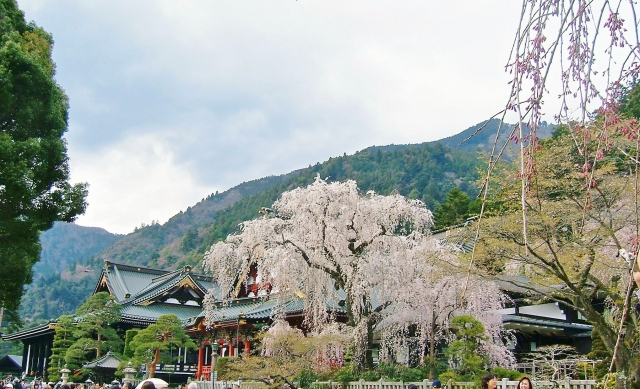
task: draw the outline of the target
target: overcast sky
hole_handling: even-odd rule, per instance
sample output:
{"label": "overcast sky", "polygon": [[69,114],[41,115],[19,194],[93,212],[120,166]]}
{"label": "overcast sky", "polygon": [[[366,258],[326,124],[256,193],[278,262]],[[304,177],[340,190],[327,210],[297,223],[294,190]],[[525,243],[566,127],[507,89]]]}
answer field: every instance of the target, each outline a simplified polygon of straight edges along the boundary
{"label": "overcast sky", "polygon": [[245,181],[285,173],[345,153],[350,154],[372,145],[419,143],[451,136],[492,116],[503,107],[509,94],[508,77],[504,70],[518,19],[520,2],[515,0],[350,1],[310,0],[293,1],[17,0],[26,17],[53,34],[57,79],[70,98],[70,123],[67,137],[73,182],[89,182],[89,207],[77,224],[102,227],[111,232],[127,233],[143,223],[162,222],[216,191],[223,191]]}

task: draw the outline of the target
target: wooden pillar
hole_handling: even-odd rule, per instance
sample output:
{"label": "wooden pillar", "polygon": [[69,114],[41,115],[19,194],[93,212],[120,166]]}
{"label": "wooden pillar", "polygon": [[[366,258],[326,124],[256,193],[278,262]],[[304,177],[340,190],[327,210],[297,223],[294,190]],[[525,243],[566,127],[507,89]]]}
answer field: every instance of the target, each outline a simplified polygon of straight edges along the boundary
{"label": "wooden pillar", "polygon": [[202,369],[204,362],[204,350],[202,345],[200,345],[198,351],[198,361],[196,377],[199,381],[201,374],[202,376]]}
{"label": "wooden pillar", "polygon": [[32,345],[29,343],[27,346],[27,351],[26,356],[24,359],[25,362],[23,364],[24,373],[27,375],[29,375],[29,370],[31,359],[31,351]]}

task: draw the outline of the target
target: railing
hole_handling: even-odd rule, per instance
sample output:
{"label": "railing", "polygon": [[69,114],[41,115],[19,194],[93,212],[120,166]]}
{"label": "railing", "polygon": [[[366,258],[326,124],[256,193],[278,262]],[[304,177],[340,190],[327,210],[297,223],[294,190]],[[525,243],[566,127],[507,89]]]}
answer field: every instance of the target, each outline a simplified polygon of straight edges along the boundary
{"label": "railing", "polygon": [[[416,385],[418,389],[432,389],[432,382],[428,380],[417,382],[391,382],[382,380],[369,382],[361,381],[350,382],[345,388],[341,383],[335,382],[314,382],[309,389],[405,389],[411,384]],[[594,380],[559,380],[555,381],[533,381],[533,387],[537,389],[542,389],[546,388],[551,389],[595,389],[597,382]],[[476,387],[477,384],[472,382],[456,382],[450,381],[442,383],[443,389],[468,389]],[[510,381],[506,378],[498,381],[497,389],[516,389],[519,381]]]}
{"label": "railing", "polygon": [[184,373],[195,374],[197,370],[197,365],[189,364],[158,364],[155,372],[172,373]]}
{"label": "railing", "polygon": [[243,389],[265,389],[267,388],[266,384],[260,382],[246,381],[248,382],[238,381],[227,381],[221,380],[214,383],[210,381],[195,381],[197,385],[198,389],[224,389],[228,388],[235,389],[236,385]]}
{"label": "railing", "polygon": [[[312,383],[310,388],[304,389],[405,389],[411,384],[416,385],[418,389],[432,389],[432,381],[427,380],[416,382],[369,381],[360,381],[350,382],[345,388],[340,382],[316,382]],[[595,389],[597,384],[596,380],[558,380],[556,381],[533,381],[533,387],[537,389]],[[242,389],[266,389],[267,387],[263,382],[219,381],[213,383],[210,381],[197,381],[198,389],[217,389],[234,388],[236,384]],[[443,382],[442,389],[470,389],[476,387],[477,384],[473,382]],[[498,381],[497,389],[516,389],[519,381],[510,381],[506,378]]]}

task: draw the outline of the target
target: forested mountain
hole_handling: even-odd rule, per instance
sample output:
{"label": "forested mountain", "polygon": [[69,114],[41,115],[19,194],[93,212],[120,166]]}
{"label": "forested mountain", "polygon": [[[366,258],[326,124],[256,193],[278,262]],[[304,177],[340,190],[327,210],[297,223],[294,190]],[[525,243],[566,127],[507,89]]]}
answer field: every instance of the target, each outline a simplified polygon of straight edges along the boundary
{"label": "forested mountain", "polygon": [[42,255],[40,261],[34,267],[33,282],[25,288],[20,309],[20,315],[28,326],[65,314],[72,313],[93,290],[104,261],[108,260],[148,266],[156,253],[174,240],[180,240],[190,228],[196,228],[201,225],[209,225],[213,222],[216,212],[251,194],[260,192],[294,176],[299,172],[293,172],[288,174],[275,177],[268,177],[241,184],[222,193],[212,194],[197,204],[174,216],[163,225],[154,224],[136,229],[133,233],[126,235],[112,234],[101,228],[85,227],[67,223],[56,223],[52,229],[41,234]]}
{"label": "forested mountain", "polygon": [[[481,123],[471,127],[460,133],[432,143],[440,143],[445,146],[455,150],[466,151],[478,151],[489,154],[494,146],[495,137],[498,132],[500,120],[496,119],[492,119],[486,123]],[[515,126],[505,123],[500,130],[497,143],[498,150],[509,138]],[[539,138],[546,138],[550,137],[556,125],[549,125],[545,122],[542,122],[537,130],[537,134]],[[519,147],[516,143],[511,142],[504,156],[508,159],[516,155]],[[479,131],[475,136],[476,131]]]}
{"label": "forested mountain", "polygon": [[[488,155],[492,150],[501,120],[495,119],[477,124],[455,135],[437,141],[427,142],[431,145],[440,144],[455,151],[480,152]],[[510,124],[504,123],[498,136],[497,147],[501,147],[509,138],[515,126]],[[546,138],[550,137],[555,128],[555,125],[550,125],[543,121],[537,130],[538,138]],[[395,151],[415,147],[414,143],[407,145],[372,146],[366,150]],[[503,157],[509,160],[518,154],[519,145],[514,142],[510,142]]]}
{"label": "forested mountain", "polygon": [[192,207],[188,207],[186,211],[178,213],[162,225],[156,223],[139,228],[100,254],[96,259],[101,263],[105,260],[138,265],[165,266],[162,260],[158,263],[159,256],[162,249],[169,245],[176,244],[182,241],[183,236],[190,236],[198,229],[205,228],[213,223],[217,212],[234,204],[247,196],[262,192],[284,182],[288,182],[301,171],[295,171],[284,175],[267,177],[243,183],[222,193],[215,193],[208,196]]}
{"label": "forested mountain", "polygon": [[113,234],[101,228],[80,226],[70,223],[56,222],[51,229],[42,233],[40,237],[40,241],[42,246],[41,259],[33,268],[34,276],[31,285],[26,286],[21,305],[21,316],[28,321],[43,320],[57,317],[61,314],[73,312],[80,303],[84,300],[96,281],[92,269],[96,266],[93,259],[108,247],[124,237],[124,235]]}
{"label": "forested mountain", "polygon": [[100,253],[108,247],[124,237],[124,235],[113,234],[101,228],[95,227],[83,227],[72,223],[56,222],[51,229],[42,233],[40,239],[42,250],[39,262],[34,265],[34,274],[45,274],[53,272],[61,273],[72,265],[78,262],[83,263]]}
{"label": "forested mountain", "polygon": [[[197,204],[176,215],[164,224],[153,224],[136,229],[133,233],[119,239],[103,251],[89,257],[82,252],[73,260],[61,259],[59,266],[52,265],[56,260],[45,259],[36,271],[33,284],[27,288],[20,313],[27,323],[55,317],[73,311],[83,299],[91,293],[104,260],[143,266],[172,269],[186,265],[199,266],[205,251],[214,243],[222,239],[235,230],[240,222],[257,217],[261,207],[270,206],[282,192],[312,183],[317,174],[332,181],[354,179],[362,191],[373,190],[383,195],[396,191],[403,195],[423,200],[431,210],[445,199],[450,189],[457,187],[472,197],[476,196],[475,182],[484,166],[484,156],[478,150],[485,150],[482,144],[493,143],[497,121],[491,121],[486,128],[475,137],[474,144],[467,143],[462,151],[457,145],[482,124],[469,128],[459,135],[442,140],[448,147],[439,142],[408,145],[374,146],[351,155],[345,155],[277,177],[268,177],[242,184],[225,192],[212,194]],[[82,239],[57,234],[63,230],[57,229],[50,238],[43,234],[43,253],[64,252],[56,248],[62,244],[56,240]],[[60,299],[59,289],[64,289],[65,299]],[[39,269],[48,269],[42,274]]]}

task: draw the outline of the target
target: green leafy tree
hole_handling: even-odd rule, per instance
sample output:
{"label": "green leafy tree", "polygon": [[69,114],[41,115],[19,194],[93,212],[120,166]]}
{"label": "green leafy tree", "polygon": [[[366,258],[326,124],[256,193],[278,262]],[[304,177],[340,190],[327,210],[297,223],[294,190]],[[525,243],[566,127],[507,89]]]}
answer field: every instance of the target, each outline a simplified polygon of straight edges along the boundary
{"label": "green leafy tree", "polygon": [[4,274],[10,274],[0,285],[0,305],[14,310],[18,308],[24,285],[31,282],[33,264],[38,261],[40,253],[39,235],[41,231],[50,229],[55,221],[72,221],[85,210],[87,190],[86,184],[69,185],[69,170],[66,143],[63,137],[68,125],[68,104],[67,97],[62,89],[55,81],[55,65],[51,58],[52,38],[47,32],[33,24],[27,24],[15,0],[0,0],[0,261]]}
{"label": "green leafy tree", "polygon": [[128,330],[126,331],[125,340],[125,345],[123,355],[128,358],[133,358],[135,354],[135,350],[131,347],[131,343],[134,337],[138,334],[139,330]]}
{"label": "green leafy tree", "polygon": [[619,112],[625,117],[630,118],[640,118],[640,84],[635,84],[628,90],[626,92],[621,100]]}
{"label": "green leafy tree", "polygon": [[597,361],[593,366],[593,372],[598,380],[602,379],[608,372],[609,367],[611,363],[611,353],[607,349],[602,340],[597,330],[598,329],[594,329],[591,336],[592,340],[592,347],[590,353],[587,355],[589,359]]}
{"label": "green leafy tree", "polygon": [[60,377],[60,369],[64,367],[65,363],[65,356],[68,349],[72,346],[75,341],[73,334],[75,327],[73,317],[69,315],[63,315],[58,320],[55,326],[55,332],[51,352],[52,350],[48,370],[47,368],[49,381],[57,381]]}
{"label": "green leafy tree", "polygon": [[481,341],[485,339],[485,332],[483,324],[471,316],[467,315],[462,315],[452,319],[450,329],[455,335],[456,339],[449,346],[446,351],[446,355],[449,359],[453,371],[460,376],[478,376],[485,372],[484,368],[487,363],[486,359],[477,352]]}
{"label": "green leafy tree", "polygon": [[159,317],[157,323],[149,325],[146,329],[140,330],[133,338],[130,343],[130,348],[134,350],[134,354],[137,362],[146,364],[148,373],[150,378],[154,377],[157,363],[161,361],[162,353],[168,351],[171,346],[180,347],[196,348],[195,344],[184,331],[181,321],[176,315],[171,314]]}
{"label": "green leafy tree", "polygon": [[[344,348],[350,344],[350,339],[339,329],[340,325],[336,324],[320,333],[310,333],[304,334],[300,329],[294,328],[282,320],[277,320],[266,333],[261,334],[262,348],[262,355],[244,355],[240,358],[220,359],[217,364],[218,378],[228,380],[244,379],[262,382],[272,388],[281,388],[285,383],[294,388],[301,386],[308,387],[308,378],[335,370],[335,366],[341,366],[344,361],[342,356]],[[351,366],[340,369],[332,378],[341,382],[355,380],[355,368]],[[302,383],[296,381],[302,378]]]}
{"label": "green leafy tree", "polygon": [[88,298],[76,311],[76,317],[79,319],[73,334],[76,340],[68,350],[65,358],[68,364],[80,365],[103,355],[106,351],[111,350],[118,353],[122,350],[123,343],[113,327],[110,326],[120,320],[120,306],[116,303],[115,299],[106,292],[99,292]]}
{"label": "green leafy tree", "polygon": [[435,226],[436,229],[452,226],[463,222],[471,215],[475,213],[479,213],[481,203],[477,200],[472,202],[471,198],[458,187],[455,187],[447,194],[446,201],[437,207],[434,212]]}
{"label": "green leafy tree", "polygon": [[536,157],[536,175],[527,188],[526,213],[521,212],[522,202],[521,183],[515,180],[513,174],[496,173],[494,177],[500,189],[490,198],[501,212],[482,221],[482,235],[476,246],[474,264],[476,270],[486,275],[488,268],[503,274],[518,275],[527,274],[531,282],[521,282],[513,278],[512,283],[548,300],[560,302],[577,311],[591,323],[605,350],[612,355],[617,352],[613,367],[619,375],[621,385],[640,389],[640,360],[637,352],[639,344],[637,319],[629,309],[636,301],[633,292],[636,287],[630,274],[630,265],[621,257],[616,256],[620,249],[637,250],[638,235],[639,187],[636,160],[639,128],[629,126],[633,121],[621,121],[619,127],[608,127],[597,121],[586,126],[574,126],[557,132],[552,139],[541,142]]}

